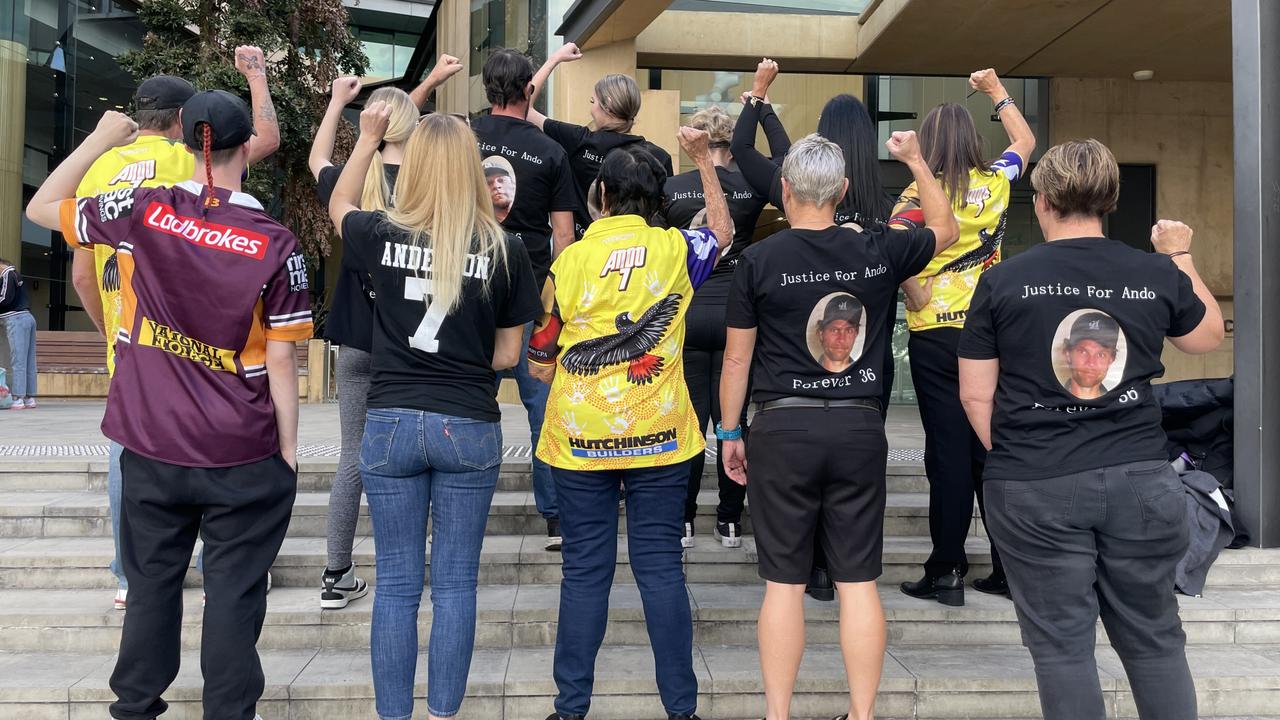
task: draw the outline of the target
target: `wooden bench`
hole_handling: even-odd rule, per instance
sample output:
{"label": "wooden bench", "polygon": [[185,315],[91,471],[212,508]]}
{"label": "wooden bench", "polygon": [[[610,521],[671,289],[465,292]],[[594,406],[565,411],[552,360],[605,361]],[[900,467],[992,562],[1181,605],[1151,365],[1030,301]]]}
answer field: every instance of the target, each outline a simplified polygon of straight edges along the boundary
{"label": "wooden bench", "polygon": [[[40,395],[48,397],[105,397],[109,383],[106,362],[106,344],[97,332],[37,331],[37,368]],[[296,355],[300,378],[300,395],[307,397],[309,357],[308,342],[304,341],[296,344]]]}

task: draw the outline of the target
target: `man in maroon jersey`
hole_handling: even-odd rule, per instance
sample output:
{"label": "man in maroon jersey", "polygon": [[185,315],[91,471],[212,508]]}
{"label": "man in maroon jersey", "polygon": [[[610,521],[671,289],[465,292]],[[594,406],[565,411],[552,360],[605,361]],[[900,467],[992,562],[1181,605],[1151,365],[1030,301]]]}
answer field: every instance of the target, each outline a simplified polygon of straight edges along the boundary
{"label": "man in maroon jersey", "polygon": [[132,592],[111,688],[118,694],[110,715],[120,720],[151,720],[168,708],[161,696],[179,672],[182,586],[198,534],[205,541],[205,608],[202,645],[204,720],[251,720],[265,683],[255,646],[266,611],[267,573],[284,539],[296,490],[297,381],[295,344],[311,336],[312,326],[306,266],[294,235],[271,218],[254,198],[239,191],[254,127],[246,104],[229,93],[215,91],[196,94],[182,108],[184,140],[197,156],[194,178],[169,188],[124,188],[76,201],[76,187],[97,156],[136,137],[137,124],[124,115],[108,111],[90,136],[47,179],[26,209],[31,221],[61,231],[74,246],[109,245],[117,250],[122,289],[122,313],[117,345],[117,365],[103,423],[103,434],[123,445],[122,559]]}

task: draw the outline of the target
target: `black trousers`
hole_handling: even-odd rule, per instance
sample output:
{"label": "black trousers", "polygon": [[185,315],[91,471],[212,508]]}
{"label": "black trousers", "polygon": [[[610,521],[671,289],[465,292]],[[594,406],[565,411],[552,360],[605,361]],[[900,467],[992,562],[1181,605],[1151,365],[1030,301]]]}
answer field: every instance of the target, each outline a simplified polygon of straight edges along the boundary
{"label": "black trousers", "polygon": [[[725,305],[723,300],[709,298],[700,302],[696,296],[686,316],[686,339],[683,355],[685,379],[693,407],[703,432],[722,420],[719,397],[719,390],[726,334],[724,317]],[[717,442],[717,470],[719,497],[717,508],[717,522],[740,522],[745,504],[746,488],[734,482],[725,472],[721,452],[721,443]],[[705,454],[699,454],[690,461],[688,491],[685,508],[685,522],[693,522],[697,511],[697,497],[700,491],[705,465]],[[745,404],[739,421],[746,435],[747,412]]]}
{"label": "black trousers", "polygon": [[1095,661],[1095,627],[1100,616],[1111,644],[1123,663],[1140,717],[1146,720],[1196,720],[1196,694],[1185,653],[1185,638],[1173,585],[1176,567],[1188,547],[1187,503],[1180,478],[1167,461],[1158,460],[1118,465],[1042,480],[988,480],[985,490],[990,532],[1005,550],[1008,578],[1024,642],[1033,658],[1044,719],[1049,720],[1103,720],[1107,711]]}
{"label": "black trousers", "polygon": [[[929,524],[933,550],[925,565],[926,575],[941,576],[957,568],[963,576],[969,570],[964,545],[971,526],[975,497],[985,520],[985,509],[982,493],[982,475],[986,452],[970,425],[959,398],[957,349],[961,332],[960,328],[939,328],[910,333],[909,343],[910,365],[925,436],[925,468],[930,487]],[[1003,570],[993,541],[991,553],[995,572],[1002,575]]]}
{"label": "black trousers", "polygon": [[201,667],[204,679],[204,720],[252,720],[266,682],[255,646],[266,614],[267,574],[279,551],[289,523],[297,486],[296,474],[279,455],[246,465],[223,468],[190,468],[147,459],[126,449],[122,456],[121,554],[130,590],[118,661],[109,683],[118,698],[109,711],[117,720],[151,720],[167,710],[162,696],[179,672],[182,617],[182,588],[198,534],[204,541],[204,587],[207,598],[201,644]]}

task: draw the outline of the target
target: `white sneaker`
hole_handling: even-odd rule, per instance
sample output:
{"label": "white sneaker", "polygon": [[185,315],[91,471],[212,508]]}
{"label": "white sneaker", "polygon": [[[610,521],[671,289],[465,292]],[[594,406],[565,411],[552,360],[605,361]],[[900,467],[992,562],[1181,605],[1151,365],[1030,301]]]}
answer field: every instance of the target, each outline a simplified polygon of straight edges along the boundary
{"label": "white sneaker", "polygon": [[122,589],[118,589],[113,602],[113,606],[115,610],[122,611],[126,609],[127,589],[120,588]]}
{"label": "white sneaker", "polygon": [[33,409],[37,407],[36,401],[34,397],[28,397],[25,401],[24,406],[28,409]]}
{"label": "white sneaker", "polygon": [[25,410],[27,406],[25,405],[25,401],[22,399],[15,398],[12,402],[11,406],[7,409],[12,410]]}
{"label": "white sneaker", "polygon": [[345,574],[340,576],[332,575],[327,572],[322,577],[321,609],[343,609],[352,601],[364,597],[368,594],[368,586],[366,582],[355,574],[355,568],[354,563]]}
{"label": "white sneaker", "polygon": [[728,522],[724,523],[718,522],[716,526],[716,535],[720,538],[722,546],[726,548],[738,548],[742,546],[741,527],[739,523]]}
{"label": "white sneaker", "polygon": [[681,540],[681,544],[683,548],[692,548],[694,545],[694,528],[693,523],[686,522],[684,525],[684,534]]}

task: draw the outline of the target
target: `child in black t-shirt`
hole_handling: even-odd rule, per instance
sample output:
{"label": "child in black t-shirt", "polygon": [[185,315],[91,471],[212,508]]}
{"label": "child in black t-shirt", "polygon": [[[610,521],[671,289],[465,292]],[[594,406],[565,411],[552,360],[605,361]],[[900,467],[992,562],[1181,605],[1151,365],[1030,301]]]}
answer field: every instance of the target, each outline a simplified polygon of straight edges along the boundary
{"label": "child in black t-shirt", "polygon": [[1026,645],[1035,661],[1043,714],[1049,720],[1100,720],[1106,713],[1094,659],[1095,626],[1099,613],[1126,668],[1140,716],[1168,720],[1193,720],[1197,708],[1173,591],[1175,567],[1189,546],[1182,482],[1167,460],[1160,408],[1151,394],[1151,381],[1164,373],[1161,357],[1165,338],[1185,353],[1206,353],[1216,348],[1224,336],[1223,318],[1213,297],[1196,272],[1189,249],[1192,231],[1183,224],[1161,220],[1150,236],[1157,253],[1147,253],[1103,236],[1102,218],[1117,207],[1120,171],[1110,151],[1097,140],[1071,141],[1048,150],[1032,173],[1036,215],[1047,242],[988,270],[979,281],[960,342],[960,395],[971,423],[989,452],[984,474],[988,532],[999,545]]}
{"label": "child in black t-shirt", "polygon": [[[815,533],[819,535],[842,603],[858,609],[841,617],[853,717],[871,717],[883,659],[885,626],[875,581],[881,571],[887,442],[879,409],[885,362],[886,316],[895,309],[898,284],[919,272],[933,257],[954,242],[959,231],[945,194],[922,158],[914,133],[895,133],[888,144],[891,154],[909,166],[923,193],[925,228],[895,231],[882,224],[864,232],[835,225],[836,207],[848,188],[841,146],[815,134],[793,145],[783,164],[781,186],[791,227],[744,250],[735,274],[726,316],[728,327],[720,396],[724,427],[718,426],[726,470],[734,480],[747,486],[756,534],[760,575],[768,582],[760,622],[760,651],[766,688],[787,688],[783,694],[766,691],[771,711],[780,712],[796,676],[805,639],[788,629],[803,616],[802,600],[812,565]],[[743,446],[739,421],[747,393],[749,367],[756,410],[749,449]]]}

